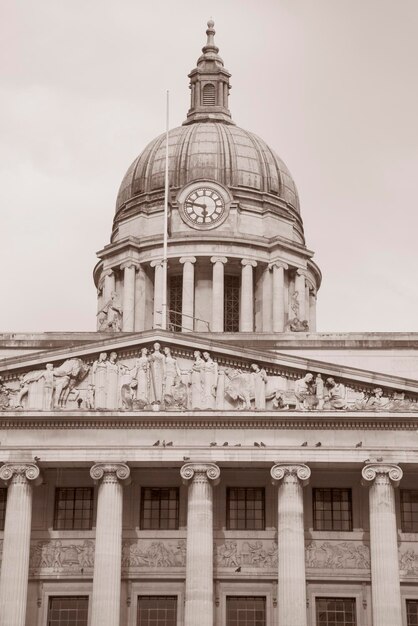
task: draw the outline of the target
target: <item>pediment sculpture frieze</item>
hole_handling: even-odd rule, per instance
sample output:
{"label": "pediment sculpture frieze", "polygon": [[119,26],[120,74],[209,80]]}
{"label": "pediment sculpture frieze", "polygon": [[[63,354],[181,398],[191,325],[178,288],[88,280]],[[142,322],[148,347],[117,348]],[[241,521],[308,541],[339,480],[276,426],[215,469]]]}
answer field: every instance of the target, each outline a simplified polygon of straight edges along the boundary
{"label": "pediment sculpture frieze", "polygon": [[151,346],[139,348],[120,357],[116,351],[102,352],[88,362],[79,358],[68,358],[58,367],[49,362],[38,369],[28,371],[6,381],[0,377],[0,409],[50,410],[78,408],[87,411],[124,410],[128,411],[159,410],[185,411],[190,410],[222,411],[226,410],[285,411],[418,411],[417,398],[406,398],[404,393],[371,386],[367,388],[316,372],[308,372],[302,376],[281,368],[279,372],[270,364],[213,356],[209,351],[176,349],[156,342]]}

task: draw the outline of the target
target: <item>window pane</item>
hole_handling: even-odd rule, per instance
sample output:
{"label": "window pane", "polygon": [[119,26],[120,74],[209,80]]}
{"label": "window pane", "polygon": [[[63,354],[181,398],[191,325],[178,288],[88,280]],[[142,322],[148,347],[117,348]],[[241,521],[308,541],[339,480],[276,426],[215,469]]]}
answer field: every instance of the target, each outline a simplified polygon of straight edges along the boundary
{"label": "window pane", "polygon": [[88,597],[69,597],[49,597],[48,618],[47,626],[87,626],[88,608]]}
{"label": "window pane", "polygon": [[226,601],[226,626],[266,626],[266,597],[232,596],[227,596]]}
{"label": "window pane", "polygon": [[240,276],[232,276],[226,275],[224,278],[224,332],[239,332],[239,320],[240,298]]}
{"label": "window pane", "polygon": [[418,532],[418,490],[406,490],[402,489],[400,493],[401,497],[401,526],[403,532]]}
{"label": "window pane", "polygon": [[228,530],[263,530],[265,527],[265,495],[264,488],[227,488],[227,516],[226,525]]}
{"label": "window pane", "polygon": [[137,621],[137,626],[176,626],[177,622],[177,596],[138,596]]}
{"label": "window pane", "polygon": [[72,530],[91,529],[93,521],[93,488],[57,488],[55,491],[55,500],[54,529],[63,530]]}
{"label": "window pane", "polygon": [[316,626],[356,626],[355,598],[316,598]]}
{"label": "window pane", "polygon": [[182,288],[183,278],[181,274],[176,276],[170,276],[168,285],[169,295],[169,326],[168,330],[179,332],[182,330]]}
{"label": "window pane", "polygon": [[313,524],[315,530],[328,530],[351,531],[353,527],[352,522],[352,508],[351,489],[327,488],[313,488]]}
{"label": "window pane", "polygon": [[142,488],[141,493],[141,514],[140,525],[141,529],[154,529],[159,530],[163,529],[172,530],[177,530],[179,526],[178,514],[179,508],[179,488]]}
{"label": "window pane", "polygon": [[407,614],[407,626],[418,626],[418,600],[407,600],[406,602]]}

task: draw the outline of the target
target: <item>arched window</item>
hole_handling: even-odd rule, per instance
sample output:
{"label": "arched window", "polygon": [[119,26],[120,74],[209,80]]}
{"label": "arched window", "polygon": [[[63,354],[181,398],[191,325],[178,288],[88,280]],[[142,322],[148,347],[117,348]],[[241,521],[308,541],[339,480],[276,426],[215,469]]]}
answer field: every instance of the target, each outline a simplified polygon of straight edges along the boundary
{"label": "arched window", "polygon": [[203,88],[203,105],[207,105],[211,106],[215,105],[215,86],[212,84],[206,84]]}

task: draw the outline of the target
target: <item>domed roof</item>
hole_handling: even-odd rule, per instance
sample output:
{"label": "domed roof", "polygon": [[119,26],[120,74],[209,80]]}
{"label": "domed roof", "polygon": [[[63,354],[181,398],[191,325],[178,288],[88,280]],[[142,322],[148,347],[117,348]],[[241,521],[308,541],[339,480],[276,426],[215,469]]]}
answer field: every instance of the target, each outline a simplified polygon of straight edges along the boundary
{"label": "domed roof", "polygon": [[[292,208],[299,212],[299,201],[295,184],[285,164],[263,140],[254,134],[236,126],[222,121],[204,121],[178,127],[169,131],[169,183],[171,188],[179,188],[192,181],[202,179],[216,181],[230,188],[244,188],[276,195]],[[153,192],[164,189],[165,164],[165,133],[150,142],[129,168],[123,180],[118,194],[116,208],[117,212],[129,200],[140,194]]]}
{"label": "domed roof", "polygon": [[[210,20],[206,31],[207,41],[198,60],[197,65],[190,73],[191,104],[186,120],[182,126],[169,131],[169,184],[172,192],[195,180],[212,180],[227,186],[239,199],[241,191],[248,196],[248,192],[274,195],[280,209],[290,209],[292,213],[299,212],[299,201],[295,184],[285,164],[264,141],[252,133],[237,127],[232,120],[228,105],[230,85],[229,81],[230,75],[218,53],[219,49],[214,42],[214,22]],[[117,199],[116,208],[119,217],[123,214],[122,210],[129,202],[129,209],[134,204],[138,208],[152,196],[153,202],[165,189],[166,134],[162,134],[151,142],[129,168],[121,184]]]}

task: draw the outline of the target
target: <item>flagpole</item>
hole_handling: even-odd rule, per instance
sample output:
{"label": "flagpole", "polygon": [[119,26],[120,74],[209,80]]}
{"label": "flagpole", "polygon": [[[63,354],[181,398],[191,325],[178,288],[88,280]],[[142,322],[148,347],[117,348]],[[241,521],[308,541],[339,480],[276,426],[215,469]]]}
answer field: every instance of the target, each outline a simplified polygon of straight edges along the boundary
{"label": "flagpole", "polygon": [[169,128],[169,92],[167,89],[166,100],[166,130],[165,153],[165,185],[164,208],[163,242],[163,271],[162,312],[161,329],[166,330],[167,328],[167,273],[168,261],[167,257],[168,241],[168,204],[169,180],[168,163],[169,165],[168,152]]}

